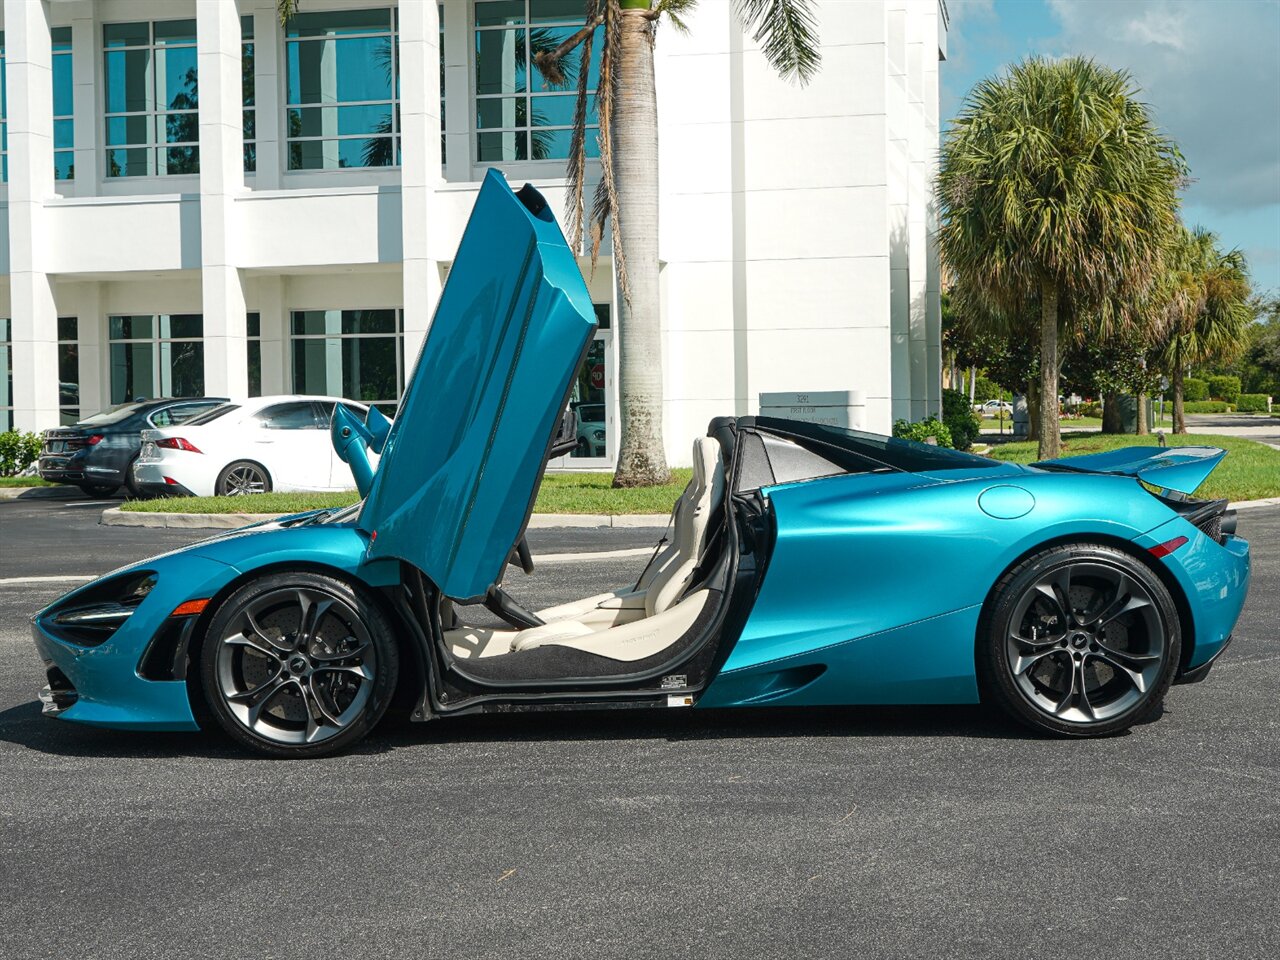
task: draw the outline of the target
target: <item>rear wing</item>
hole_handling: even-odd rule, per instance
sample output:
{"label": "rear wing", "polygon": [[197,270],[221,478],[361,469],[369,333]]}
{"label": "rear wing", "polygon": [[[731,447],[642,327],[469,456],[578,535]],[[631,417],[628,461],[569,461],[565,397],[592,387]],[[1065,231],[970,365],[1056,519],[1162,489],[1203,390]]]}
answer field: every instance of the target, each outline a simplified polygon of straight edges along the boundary
{"label": "rear wing", "polygon": [[1226,455],[1226,451],[1220,448],[1204,446],[1161,448],[1133,446],[1096,454],[1088,454],[1038,462],[1031,465],[1042,469],[1115,474],[1135,477],[1154,486],[1189,495],[1207,478]]}

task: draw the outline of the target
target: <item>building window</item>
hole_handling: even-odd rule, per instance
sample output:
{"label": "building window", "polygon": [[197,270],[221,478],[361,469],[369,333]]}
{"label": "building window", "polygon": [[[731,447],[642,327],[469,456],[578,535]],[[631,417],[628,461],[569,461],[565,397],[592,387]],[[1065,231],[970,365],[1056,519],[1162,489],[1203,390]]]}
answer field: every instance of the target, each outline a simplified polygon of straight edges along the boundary
{"label": "building window", "polygon": [[141,398],[202,396],[204,392],[203,333],[202,315],[134,315],[109,317],[111,404],[119,404]]}
{"label": "building window", "polygon": [[288,169],[309,170],[394,166],[399,164],[398,52],[394,12],[390,9],[367,9],[348,11],[299,13],[289,20],[286,42]]}
{"label": "building window", "polygon": [[11,320],[6,318],[0,318],[0,433],[13,429],[13,384],[12,371]]}
{"label": "building window", "polygon": [[198,121],[198,81],[195,20],[104,24],[104,77],[107,177],[120,177],[195,174],[199,172]]}
{"label": "building window", "polygon": [[246,315],[247,353],[247,392],[249,397],[257,397],[262,396],[261,344],[261,331],[260,314],[256,312],[251,312]]}
{"label": "building window", "polygon": [[71,27],[56,27],[51,29],[52,44],[53,118],[53,135],[55,178],[59,180],[74,180],[73,64]]}
{"label": "building window", "polygon": [[[482,162],[561,160],[568,158],[575,112],[581,46],[561,61],[566,83],[559,87],[547,84],[533,66],[532,59],[538,52],[555,48],[582,27],[583,4],[578,0],[476,0],[475,67],[477,158]],[[592,95],[598,82],[603,26],[595,31],[588,79]],[[598,156],[595,98],[589,97],[587,156]]]}
{"label": "building window", "polygon": [[241,20],[242,32],[242,89],[243,109],[244,171],[248,173],[256,172],[256,121],[255,98],[255,69],[254,20],[253,16],[242,16]]}
{"label": "building window", "polygon": [[398,309],[371,309],[367,310],[312,310],[291,312],[292,389],[295,393],[344,397],[380,407],[389,416],[393,416],[403,389],[403,354],[402,311]]}
{"label": "building window", "polygon": [[59,399],[60,421],[63,426],[76,423],[80,418],[79,365],[78,344],[78,320],[74,317],[61,317],[57,319],[58,339]]}

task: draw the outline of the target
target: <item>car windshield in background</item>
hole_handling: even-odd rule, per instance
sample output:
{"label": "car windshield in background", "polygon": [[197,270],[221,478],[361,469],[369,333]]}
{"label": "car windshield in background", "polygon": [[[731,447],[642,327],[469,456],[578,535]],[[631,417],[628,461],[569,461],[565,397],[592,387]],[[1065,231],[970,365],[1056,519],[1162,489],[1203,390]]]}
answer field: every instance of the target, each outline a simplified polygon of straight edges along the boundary
{"label": "car windshield in background", "polygon": [[211,422],[237,409],[241,406],[233,403],[224,403],[204,413],[186,420],[184,425],[203,425]]}
{"label": "car windshield in background", "polygon": [[89,417],[79,421],[77,425],[90,426],[106,426],[120,423],[144,408],[147,404],[136,402],[122,405],[110,410]]}
{"label": "car windshield in background", "polygon": [[579,406],[577,410],[580,422],[587,423],[602,423],[605,421],[604,404],[590,404]]}

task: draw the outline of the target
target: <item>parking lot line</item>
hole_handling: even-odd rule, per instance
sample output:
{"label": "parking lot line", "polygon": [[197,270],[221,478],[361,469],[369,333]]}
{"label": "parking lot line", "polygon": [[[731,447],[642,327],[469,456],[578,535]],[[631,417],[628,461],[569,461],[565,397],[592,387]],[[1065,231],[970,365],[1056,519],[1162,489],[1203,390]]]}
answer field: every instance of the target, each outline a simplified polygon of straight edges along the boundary
{"label": "parking lot line", "polygon": [[40,576],[28,577],[0,578],[0,586],[9,585],[62,582],[86,582],[97,578],[97,575],[68,575],[64,576]]}

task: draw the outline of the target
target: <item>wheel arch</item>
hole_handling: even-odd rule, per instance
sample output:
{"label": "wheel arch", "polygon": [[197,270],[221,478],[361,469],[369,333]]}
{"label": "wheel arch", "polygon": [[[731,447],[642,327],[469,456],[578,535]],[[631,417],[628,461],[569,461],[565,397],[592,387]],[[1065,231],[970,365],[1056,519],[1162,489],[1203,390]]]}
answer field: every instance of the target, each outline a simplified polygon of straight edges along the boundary
{"label": "wheel arch", "polygon": [[1098,544],[1115,548],[1128,555],[1154,573],[1170,593],[1178,615],[1181,629],[1181,649],[1179,659],[1178,674],[1185,670],[1191,659],[1195,646],[1195,624],[1185,592],[1174,576],[1161,564],[1154,562],[1148,552],[1131,541],[1110,533],[1073,532],[1042,541],[1018,554],[995,577],[984,598],[973,643],[975,675],[978,675],[978,648],[988,624],[990,613],[995,601],[997,588],[1009,572],[1034,555],[1052,548],[1067,545]]}
{"label": "wheel arch", "polygon": [[392,699],[392,709],[398,711],[406,702],[415,704],[426,681],[428,666],[424,661],[423,654],[403,613],[388,595],[389,587],[373,585],[352,571],[336,565],[304,560],[282,560],[266,563],[241,572],[218,590],[198,618],[187,653],[186,684],[193,713],[203,729],[212,718],[205,703],[199,670],[192,667],[198,664],[210,624],[222,604],[240,588],[257,578],[288,572],[307,572],[345,581],[364,590],[375,600],[381,611],[397,627],[394,639],[400,656],[401,667]]}
{"label": "wheel arch", "polygon": [[218,490],[225,474],[234,466],[241,463],[250,464],[262,470],[267,479],[271,493],[276,491],[274,478],[270,469],[260,461],[249,457],[240,457],[227,462],[217,473],[214,480],[214,496],[220,496]]}

